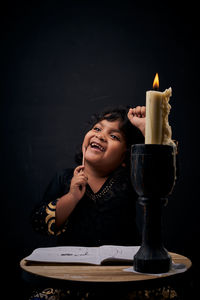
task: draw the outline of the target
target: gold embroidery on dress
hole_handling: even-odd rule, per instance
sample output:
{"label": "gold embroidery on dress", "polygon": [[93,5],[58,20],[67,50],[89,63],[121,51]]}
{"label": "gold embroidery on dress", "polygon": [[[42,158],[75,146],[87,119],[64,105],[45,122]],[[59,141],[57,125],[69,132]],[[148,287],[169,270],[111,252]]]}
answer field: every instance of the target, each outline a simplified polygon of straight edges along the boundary
{"label": "gold embroidery on dress", "polygon": [[48,228],[48,232],[52,235],[60,235],[61,233],[66,231],[66,230],[64,227],[63,229],[58,231],[57,230],[56,234],[54,230],[52,230],[52,226],[55,226],[55,216],[56,208],[56,204],[53,204],[51,201],[46,207],[46,211],[47,215],[45,219],[45,223],[47,224]]}
{"label": "gold embroidery on dress", "polygon": [[113,184],[116,181],[114,180],[116,179],[112,178],[109,183],[102,191],[98,193],[98,191],[96,194],[92,194],[89,190],[86,190],[86,193],[89,197],[90,198],[94,201],[96,202],[96,200],[100,198],[106,194],[111,188]]}

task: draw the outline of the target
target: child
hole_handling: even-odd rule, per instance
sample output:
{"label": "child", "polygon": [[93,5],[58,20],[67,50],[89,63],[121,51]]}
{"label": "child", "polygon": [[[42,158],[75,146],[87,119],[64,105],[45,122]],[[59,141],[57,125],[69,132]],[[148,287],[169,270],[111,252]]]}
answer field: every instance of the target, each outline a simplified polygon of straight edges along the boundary
{"label": "child", "polygon": [[35,210],[32,217],[33,225],[36,231],[58,236],[58,245],[64,245],[93,246],[98,246],[107,244],[120,245],[138,245],[138,232],[135,219],[135,203],[137,196],[132,187],[130,177],[130,148],[133,143],[142,143],[144,140],[143,136],[145,127],[145,107],[138,107],[134,109],[119,108],[107,110],[102,113],[93,116],[89,131],[85,135],[82,146],[82,152],[76,158],[79,165],[74,169],[66,169],[57,174],[47,189],[43,201]]}
{"label": "child", "polygon": [[[78,166],[74,169],[66,169],[56,175],[46,191],[43,202],[35,209],[32,217],[33,225],[36,231],[58,236],[58,245],[84,246],[117,245],[140,245],[135,215],[135,204],[137,196],[132,187],[131,181],[130,164],[130,156],[131,144],[144,143],[145,123],[145,107],[139,106],[133,109],[118,108],[105,111],[92,117],[89,130],[85,135],[80,153],[76,154],[76,159]],[[54,289],[50,288],[37,293],[29,299],[67,300],[68,299],[91,299],[113,298],[118,299],[119,295],[113,291],[102,290],[103,294],[98,296],[92,291],[86,293],[75,290],[68,290]],[[127,295],[123,295],[121,299],[148,299],[151,295],[151,291],[142,290],[144,291],[134,291]],[[154,293],[154,299],[166,299],[164,292],[167,294],[168,299],[172,299],[177,295],[168,296],[172,292],[168,289],[163,291],[160,290]],[[107,293],[111,293],[109,297]]]}

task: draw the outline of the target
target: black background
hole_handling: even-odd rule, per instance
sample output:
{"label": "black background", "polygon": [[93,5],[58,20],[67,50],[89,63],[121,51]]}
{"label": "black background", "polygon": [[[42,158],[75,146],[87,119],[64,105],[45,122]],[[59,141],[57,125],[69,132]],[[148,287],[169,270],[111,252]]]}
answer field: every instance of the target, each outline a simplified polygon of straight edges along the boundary
{"label": "black background", "polygon": [[47,238],[42,238],[34,233],[30,224],[30,212],[37,202],[41,200],[45,187],[57,170],[74,166],[74,152],[82,140],[84,126],[91,114],[107,106],[121,104],[134,106],[145,105],[145,92],[152,88],[153,77],[158,71],[160,79],[160,91],[172,86],[173,96],[170,101],[172,108],[169,121],[173,131],[173,138],[179,141],[180,177],[165,209],[164,223],[165,233],[165,244],[168,250],[188,256],[194,263],[194,279],[198,266],[198,249],[200,232],[198,184],[199,158],[198,144],[199,116],[199,52],[198,7],[191,2],[175,2],[163,1],[157,2],[127,1],[51,1],[30,2],[26,4],[19,1],[7,3],[5,8],[1,8],[1,98],[0,102],[1,142],[1,236],[2,260],[6,262],[5,280],[19,283],[19,291],[14,291],[20,293],[20,276],[19,261],[37,247],[50,245],[52,241]]}

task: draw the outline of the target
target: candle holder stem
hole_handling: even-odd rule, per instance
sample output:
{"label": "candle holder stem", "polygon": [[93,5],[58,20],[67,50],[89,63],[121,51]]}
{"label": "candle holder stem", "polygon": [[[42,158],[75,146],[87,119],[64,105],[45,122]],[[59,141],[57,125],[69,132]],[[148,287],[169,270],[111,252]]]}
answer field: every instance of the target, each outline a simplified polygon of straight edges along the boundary
{"label": "candle holder stem", "polygon": [[167,198],[155,198],[139,197],[138,200],[139,204],[143,206],[143,226],[142,243],[141,247],[137,253],[134,257],[134,269],[141,272],[148,273],[159,273],[168,272],[171,266],[171,258],[166,249],[164,249],[162,235],[163,237],[162,220],[162,208],[167,202]]}

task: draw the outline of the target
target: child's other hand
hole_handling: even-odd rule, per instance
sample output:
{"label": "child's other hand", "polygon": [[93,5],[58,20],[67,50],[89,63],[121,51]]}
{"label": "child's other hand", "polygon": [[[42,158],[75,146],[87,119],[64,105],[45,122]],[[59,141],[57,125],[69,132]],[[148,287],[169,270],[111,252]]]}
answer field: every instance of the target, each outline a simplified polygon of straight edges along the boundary
{"label": "child's other hand", "polygon": [[131,123],[141,131],[144,136],[145,136],[145,129],[146,111],[146,107],[144,106],[138,106],[135,108],[130,108],[128,113],[127,115]]}
{"label": "child's other hand", "polygon": [[70,190],[69,193],[73,196],[76,201],[78,201],[82,198],[84,194],[86,189],[86,185],[88,180],[87,176],[84,173],[84,166],[82,165],[77,167],[76,167],[74,171],[74,175],[72,178],[70,186]]}

